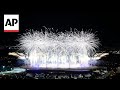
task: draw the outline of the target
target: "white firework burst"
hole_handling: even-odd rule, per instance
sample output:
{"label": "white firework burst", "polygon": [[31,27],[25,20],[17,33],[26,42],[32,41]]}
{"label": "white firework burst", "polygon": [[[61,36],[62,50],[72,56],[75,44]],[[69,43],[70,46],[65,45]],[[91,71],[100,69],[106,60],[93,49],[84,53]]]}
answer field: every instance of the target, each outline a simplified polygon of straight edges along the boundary
{"label": "white firework burst", "polygon": [[89,65],[89,61],[91,56],[95,54],[96,50],[98,47],[99,43],[99,39],[94,34],[90,32],[78,31],[71,32],[59,33],[56,34],[52,32],[46,32],[48,31],[43,32],[35,31],[31,31],[33,32],[28,32],[22,35],[21,36],[19,39],[20,44],[19,45],[21,50],[24,50],[25,52],[28,56],[28,60],[30,61],[30,65],[33,67],[53,68],[73,68],[88,67]]}

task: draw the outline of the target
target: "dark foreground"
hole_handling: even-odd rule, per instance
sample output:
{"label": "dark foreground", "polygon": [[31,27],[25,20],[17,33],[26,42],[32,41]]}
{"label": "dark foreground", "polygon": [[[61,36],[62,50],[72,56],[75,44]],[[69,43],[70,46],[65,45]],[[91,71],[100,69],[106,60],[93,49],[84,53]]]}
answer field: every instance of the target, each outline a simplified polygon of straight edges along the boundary
{"label": "dark foreground", "polygon": [[72,70],[67,71],[63,70],[34,70],[36,69],[32,70],[30,69],[22,72],[16,73],[15,72],[13,73],[0,74],[0,79],[120,79],[120,75],[119,72],[113,69],[109,69],[104,67],[105,68],[98,68],[89,70],[85,70],[73,71],[74,70],[70,71]]}

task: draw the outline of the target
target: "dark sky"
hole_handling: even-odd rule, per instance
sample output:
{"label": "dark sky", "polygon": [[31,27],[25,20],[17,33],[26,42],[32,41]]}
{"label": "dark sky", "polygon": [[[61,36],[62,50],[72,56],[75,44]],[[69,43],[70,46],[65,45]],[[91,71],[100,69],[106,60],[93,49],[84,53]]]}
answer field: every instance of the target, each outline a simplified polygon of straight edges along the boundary
{"label": "dark sky", "polygon": [[[20,9],[1,9],[0,12],[0,44],[4,44],[15,43],[14,41],[17,37],[17,35],[23,32],[27,29],[32,29],[39,30],[44,27],[41,26],[47,26],[45,27],[57,29],[60,31],[65,30],[70,30],[70,27],[75,28],[76,28],[79,30],[87,30],[92,29],[93,32],[96,32],[103,46],[113,46],[115,47],[120,46],[120,38],[119,40],[120,32],[120,12],[105,12],[99,11],[95,12],[91,11],[72,10],[54,10],[36,9],[38,10],[34,9],[29,10],[27,9],[22,9],[18,8]],[[6,14],[13,14],[11,13],[15,14],[17,14],[16,13],[20,15],[20,33],[3,33],[3,15]]]}

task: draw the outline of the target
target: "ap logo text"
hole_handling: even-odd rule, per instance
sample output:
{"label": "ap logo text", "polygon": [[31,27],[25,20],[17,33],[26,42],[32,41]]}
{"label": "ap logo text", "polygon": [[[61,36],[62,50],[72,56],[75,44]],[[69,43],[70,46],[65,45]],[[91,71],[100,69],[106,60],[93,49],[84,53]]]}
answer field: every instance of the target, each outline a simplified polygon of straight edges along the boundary
{"label": "ap logo text", "polygon": [[19,15],[17,14],[5,14],[4,17],[4,32],[19,32]]}

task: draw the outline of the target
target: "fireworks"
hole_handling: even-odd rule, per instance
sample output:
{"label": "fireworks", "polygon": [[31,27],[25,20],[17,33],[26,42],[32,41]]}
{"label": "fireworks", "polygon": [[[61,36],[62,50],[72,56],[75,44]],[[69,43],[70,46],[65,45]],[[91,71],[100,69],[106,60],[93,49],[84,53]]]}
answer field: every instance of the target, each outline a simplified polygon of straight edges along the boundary
{"label": "fireworks", "polygon": [[23,34],[19,39],[20,44],[19,45],[21,50],[24,50],[28,58],[26,59],[28,60],[31,67],[51,68],[74,68],[87,67],[89,66],[89,62],[90,58],[91,57],[96,53],[96,49],[97,49],[99,44],[99,40],[94,34],[90,32],[78,31],[73,31],[62,33],[64,32],[57,33],[57,34],[52,32],[44,31],[46,32],[40,31],[42,32],[36,31],[31,31],[33,32],[28,32]]}

